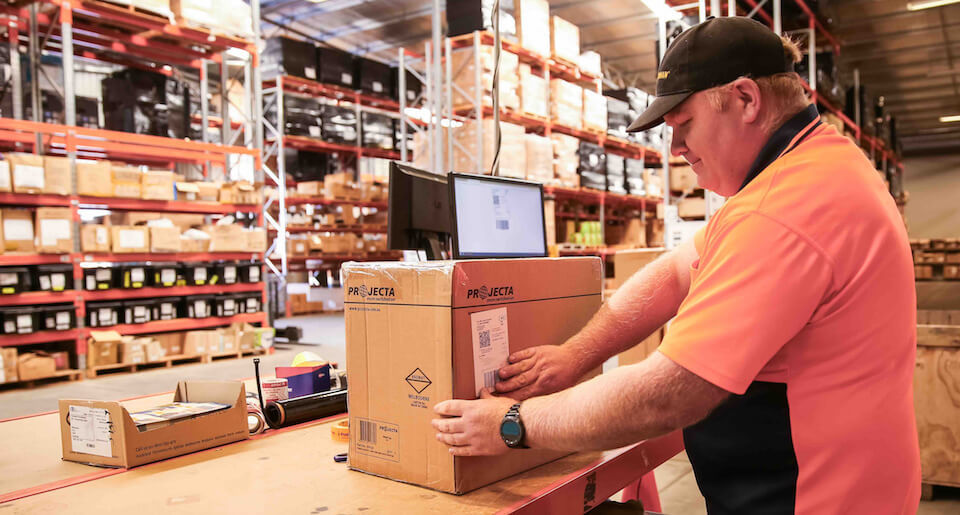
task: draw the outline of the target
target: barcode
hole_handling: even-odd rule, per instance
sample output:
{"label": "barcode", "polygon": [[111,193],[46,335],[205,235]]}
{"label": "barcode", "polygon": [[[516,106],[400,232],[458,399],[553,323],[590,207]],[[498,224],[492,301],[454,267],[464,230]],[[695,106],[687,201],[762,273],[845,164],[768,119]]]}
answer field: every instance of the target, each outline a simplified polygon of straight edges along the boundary
{"label": "barcode", "polygon": [[485,348],[490,346],[491,342],[490,341],[490,331],[481,331],[479,334],[479,345],[481,349]]}
{"label": "barcode", "polygon": [[497,369],[486,372],[483,373],[483,383],[485,388],[493,388],[495,384],[499,381]]}
{"label": "barcode", "polygon": [[509,220],[497,220],[496,223],[496,228],[499,230],[509,230]]}
{"label": "barcode", "polygon": [[376,423],[371,421],[366,421],[360,420],[360,434],[359,441],[369,443],[376,444],[376,436],[377,430]]}
{"label": "barcode", "polygon": [[493,204],[496,205],[500,205],[500,196],[498,195],[493,195]]}

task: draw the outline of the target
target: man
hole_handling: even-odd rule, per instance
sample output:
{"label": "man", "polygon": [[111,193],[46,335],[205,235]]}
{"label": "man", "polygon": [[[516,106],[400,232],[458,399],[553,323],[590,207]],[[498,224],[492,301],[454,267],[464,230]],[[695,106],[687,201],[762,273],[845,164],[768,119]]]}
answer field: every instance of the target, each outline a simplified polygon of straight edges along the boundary
{"label": "man", "polygon": [[[499,397],[439,402],[434,427],[453,455],[496,454],[524,446],[572,451],[615,448],[683,428],[687,452],[710,513],[914,513],[919,501],[919,456],[912,400],[916,310],[911,257],[904,225],[878,174],[859,148],[820,119],[792,68],[801,56],[796,47],[753,20],[721,17],[697,25],[676,38],[659,66],[656,99],[630,128],[644,131],[665,121],[673,130],[672,154],[686,158],[702,186],[730,198],[696,237],[638,272],[603,306],[586,327],[562,345],[532,348],[512,355],[500,372]],[[637,343],[675,316],[661,347],[646,360],[573,386],[580,377],[609,358]]]}

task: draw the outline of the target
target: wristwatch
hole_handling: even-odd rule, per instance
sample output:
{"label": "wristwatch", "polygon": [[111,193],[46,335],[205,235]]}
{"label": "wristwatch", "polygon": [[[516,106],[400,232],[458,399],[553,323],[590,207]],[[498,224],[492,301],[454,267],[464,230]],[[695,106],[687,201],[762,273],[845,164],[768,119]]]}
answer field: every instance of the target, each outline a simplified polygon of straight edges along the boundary
{"label": "wristwatch", "polygon": [[500,427],[500,436],[509,448],[520,449],[528,449],[529,447],[524,443],[525,437],[525,429],[519,411],[521,404],[516,402],[503,417]]}

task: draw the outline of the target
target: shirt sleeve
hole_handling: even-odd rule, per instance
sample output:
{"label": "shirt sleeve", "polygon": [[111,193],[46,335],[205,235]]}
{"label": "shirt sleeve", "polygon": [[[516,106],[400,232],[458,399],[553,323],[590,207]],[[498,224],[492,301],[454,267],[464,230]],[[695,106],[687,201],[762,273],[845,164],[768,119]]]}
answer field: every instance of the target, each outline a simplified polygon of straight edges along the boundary
{"label": "shirt sleeve", "polygon": [[743,394],[767,362],[808,323],[830,289],[833,278],[833,266],[819,247],[802,235],[761,213],[755,212],[710,229],[697,244],[700,258],[691,268],[691,287],[658,350],[684,368],[719,387],[736,394]]}

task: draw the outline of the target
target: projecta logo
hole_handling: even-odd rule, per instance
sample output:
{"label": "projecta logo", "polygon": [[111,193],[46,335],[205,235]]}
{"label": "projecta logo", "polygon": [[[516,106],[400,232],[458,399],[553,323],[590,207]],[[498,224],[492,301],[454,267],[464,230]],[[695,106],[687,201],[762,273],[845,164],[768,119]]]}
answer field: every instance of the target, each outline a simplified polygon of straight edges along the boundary
{"label": "projecta logo", "polygon": [[485,285],[479,288],[467,290],[467,299],[479,299],[484,301],[493,300],[502,300],[514,297],[514,291],[513,286],[507,286],[489,287]]}
{"label": "projecta logo", "polygon": [[348,288],[348,295],[355,295],[365,299],[368,297],[395,297],[395,289],[392,287],[369,287],[366,285],[362,285],[358,287],[353,286]]}

